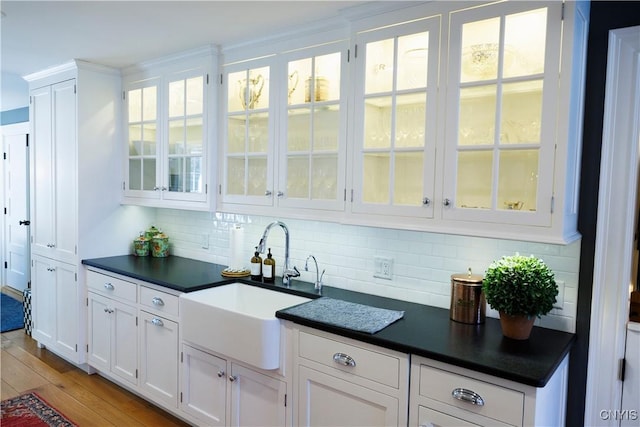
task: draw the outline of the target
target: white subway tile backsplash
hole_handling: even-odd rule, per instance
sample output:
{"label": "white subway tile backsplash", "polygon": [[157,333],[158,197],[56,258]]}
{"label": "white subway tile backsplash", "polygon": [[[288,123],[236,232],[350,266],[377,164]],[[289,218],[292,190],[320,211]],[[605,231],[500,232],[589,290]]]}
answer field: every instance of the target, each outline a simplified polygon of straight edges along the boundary
{"label": "white subway tile backsplash", "polygon": [[[290,231],[290,260],[303,274],[302,278],[311,282],[315,281],[315,271],[303,272],[307,255],[314,254],[321,270],[326,269],[323,281],[326,285],[449,309],[450,299],[450,275],[471,270],[482,275],[493,260],[518,252],[524,255],[532,254],[543,259],[556,274],[556,279],[564,282],[564,304],[561,311],[556,309],[536,322],[541,326],[572,332],[575,328],[580,241],[567,245],[558,245],[389,229],[299,220],[284,220]],[[266,226],[275,219],[261,216],[156,209],[155,225],[170,236],[171,253],[225,265],[229,263],[229,228],[239,222],[244,227],[244,243],[247,265]],[[267,246],[271,248],[280,276],[284,263],[284,232],[278,228],[272,228],[269,234]],[[375,256],[384,256],[394,259],[392,280],[373,278]],[[209,235],[209,248],[204,250],[201,246],[204,234]],[[497,313],[488,308],[487,316],[498,317]],[[140,224],[144,228],[151,224]]]}

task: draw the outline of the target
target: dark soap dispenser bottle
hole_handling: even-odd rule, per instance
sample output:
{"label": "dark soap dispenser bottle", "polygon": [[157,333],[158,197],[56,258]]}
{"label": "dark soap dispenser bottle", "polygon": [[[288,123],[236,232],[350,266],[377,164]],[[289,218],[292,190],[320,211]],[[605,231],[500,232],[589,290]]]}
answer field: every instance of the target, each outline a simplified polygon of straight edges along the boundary
{"label": "dark soap dispenser bottle", "polygon": [[264,261],[263,270],[263,278],[264,282],[270,283],[274,282],[275,276],[275,259],[272,258],[271,250],[269,247],[267,257]]}
{"label": "dark soap dispenser bottle", "polygon": [[263,261],[256,247],[256,250],[253,257],[251,259],[251,279],[259,281],[262,280],[262,263]]}

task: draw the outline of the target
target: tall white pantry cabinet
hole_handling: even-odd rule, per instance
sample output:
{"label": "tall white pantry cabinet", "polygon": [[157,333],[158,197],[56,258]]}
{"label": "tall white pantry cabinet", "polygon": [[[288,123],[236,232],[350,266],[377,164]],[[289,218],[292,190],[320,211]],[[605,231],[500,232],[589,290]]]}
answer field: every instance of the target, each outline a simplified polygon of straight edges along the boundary
{"label": "tall white pantry cabinet", "polygon": [[121,252],[126,249],[125,243],[113,241],[110,224],[120,207],[120,173],[112,169],[121,164],[120,141],[120,109],[121,79],[118,71],[79,60],[74,61],[23,77],[30,85],[30,171],[31,187],[30,198],[31,222],[30,233],[32,257],[33,338],[37,340],[40,347],[45,347],[75,364],[86,363],[86,310],[80,309],[87,304],[81,259]]}

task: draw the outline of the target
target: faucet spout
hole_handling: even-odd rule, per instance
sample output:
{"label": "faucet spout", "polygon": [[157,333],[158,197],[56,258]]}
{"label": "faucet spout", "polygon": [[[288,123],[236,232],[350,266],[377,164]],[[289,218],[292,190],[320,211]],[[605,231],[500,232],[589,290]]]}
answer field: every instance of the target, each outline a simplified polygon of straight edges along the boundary
{"label": "faucet spout", "polygon": [[296,267],[290,268],[289,249],[289,230],[285,223],[278,221],[273,221],[272,223],[268,224],[264,231],[257,248],[257,252],[264,253],[267,243],[268,236],[270,231],[273,226],[279,226],[283,229],[285,236],[285,259],[283,273],[283,283],[285,286],[289,286],[291,277],[296,277],[300,276],[300,273]]}
{"label": "faucet spout", "polygon": [[323,270],[322,274],[320,274],[318,264],[316,259],[314,255],[309,255],[306,260],[305,263],[305,271],[309,271],[308,263],[309,259],[312,259],[315,265],[316,273],[316,280],[314,288],[320,292],[321,292],[322,288],[322,279],[325,272],[325,270]]}

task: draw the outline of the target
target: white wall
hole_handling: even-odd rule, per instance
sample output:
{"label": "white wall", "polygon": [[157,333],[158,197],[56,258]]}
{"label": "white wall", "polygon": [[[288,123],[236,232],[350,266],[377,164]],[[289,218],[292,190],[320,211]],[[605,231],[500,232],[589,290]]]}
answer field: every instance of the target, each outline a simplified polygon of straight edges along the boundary
{"label": "white wall", "polygon": [[19,76],[11,73],[2,73],[1,82],[0,111],[7,111],[28,106],[29,104],[29,94],[27,82]]}
{"label": "white wall", "polygon": [[[576,308],[580,246],[580,241],[567,245],[558,245],[397,230],[298,220],[284,220],[290,231],[290,248],[291,264],[296,265],[303,275],[302,280],[315,282],[315,272],[304,272],[304,263],[310,253],[317,258],[321,270],[326,269],[324,280],[325,285],[394,298],[448,309],[450,302],[450,275],[465,272],[470,266],[475,273],[483,274],[492,260],[517,252],[526,255],[533,254],[543,259],[555,273],[556,279],[565,289],[560,293],[564,301],[561,309],[555,309],[548,315],[537,321],[537,325],[575,333]],[[157,209],[155,225],[170,236],[171,253],[228,266],[229,231],[231,224],[240,223],[244,229],[244,250],[248,264],[267,224],[276,219],[257,216],[161,209]],[[284,262],[284,234],[280,228],[273,228],[269,235],[267,246],[272,248],[277,265],[277,275],[281,275]],[[393,258],[393,279],[389,280],[373,278],[373,257],[379,255]],[[201,248],[204,236],[208,236],[209,249]],[[494,310],[488,310],[488,316],[498,317]],[[140,224],[141,230],[152,224]]]}

